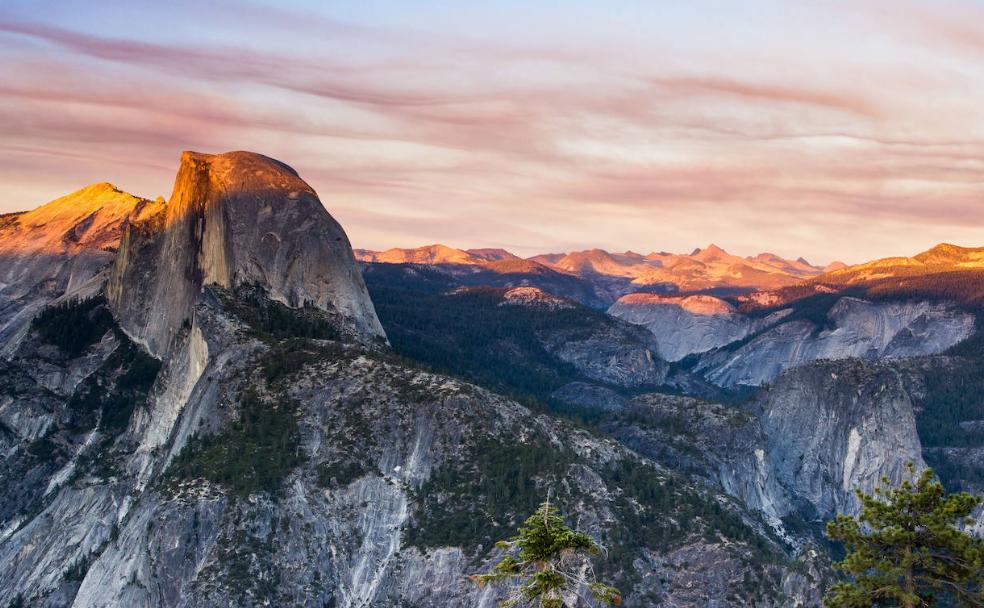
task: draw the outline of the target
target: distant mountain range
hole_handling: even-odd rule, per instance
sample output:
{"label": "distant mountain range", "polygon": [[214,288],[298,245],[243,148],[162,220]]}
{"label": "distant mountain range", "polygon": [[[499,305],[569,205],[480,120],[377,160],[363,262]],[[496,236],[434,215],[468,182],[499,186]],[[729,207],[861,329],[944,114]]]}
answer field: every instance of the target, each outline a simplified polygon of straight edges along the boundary
{"label": "distant mountain range", "polygon": [[884,476],[897,483],[910,463],[933,466],[946,486],[984,494],[984,250],[943,244],[918,255],[824,268],[766,253],[740,258],[712,245],[687,254],[584,251],[521,258],[501,249],[456,249],[444,246],[356,252],[311,187],[291,167],[257,153],[182,154],[171,199],[151,201],[100,182],[24,213],[0,215],[0,593],[0,605],[61,606],[460,606],[493,605],[502,592],[472,585],[466,576],[502,558],[494,540],[508,536],[546,496],[608,546],[604,567],[625,598],[623,605],[819,607],[831,559],[821,522],[859,510],[855,487],[870,493]]}
{"label": "distant mountain range", "polygon": [[476,249],[462,250],[453,248],[440,244],[407,249],[395,248],[380,252],[363,249],[354,250],[357,259],[361,261],[385,263],[449,264],[477,265],[495,261],[520,258],[502,249]]}
{"label": "distant mountain range", "polygon": [[[505,262],[526,262],[531,271],[535,264],[561,273],[584,278],[609,277],[625,280],[627,291],[656,287],[663,291],[691,291],[733,288],[749,291],[777,288],[801,282],[828,272],[845,268],[845,264],[838,262],[825,266],[816,266],[801,258],[790,260],[771,253],[761,253],[755,256],[743,257],[730,254],[716,245],[696,249],[688,254],[653,252],[646,255],[630,251],[613,253],[600,249],[537,255],[525,260],[503,249],[457,249],[437,244],[417,248],[377,251],[355,249],[356,258],[363,262],[401,264],[491,266]],[[516,264],[507,264],[508,272],[516,272]]]}
{"label": "distant mountain range", "polygon": [[474,266],[473,273],[488,271],[505,274],[554,274],[549,271],[592,281],[608,279],[606,286],[619,285],[627,294],[635,291],[680,292],[707,292],[732,295],[777,290],[790,294],[806,289],[812,292],[825,286],[836,287],[871,283],[887,279],[924,277],[943,273],[984,270],[984,247],[970,248],[944,243],[916,255],[884,258],[854,265],[836,261],[825,266],[814,265],[802,257],[792,260],[770,253],[744,257],[731,254],[714,244],[684,254],[653,252],[646,255],[630,251],[616,254],[599,248],[565,253],[551,253],[522,258],[504,249],[458,249],[439,244],[407,249],[395,248],[384,251],[354,249],[356,260],[369,263],[410,264],[437,266]]}

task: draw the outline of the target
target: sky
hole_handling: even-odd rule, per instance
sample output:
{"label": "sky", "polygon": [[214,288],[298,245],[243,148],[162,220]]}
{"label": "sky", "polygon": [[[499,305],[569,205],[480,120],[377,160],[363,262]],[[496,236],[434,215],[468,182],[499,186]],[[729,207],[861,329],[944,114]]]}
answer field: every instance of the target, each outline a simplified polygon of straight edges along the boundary
{"label": "sky", "polygon": [[253,150],[289,163],[310,183],[356,247],[380,249],[442,243],[458,247],[503,247],[522,255],[585,249],[683,252],[712,242],[743,256],[765,251],[822,263],[914,254],[940,242],[984,247],[984,2],[966,0],[893,2],[601,0],[462,2],[360,0],[356,2],[123,1],[5,0],[0,4],[0,212],[28,209],[94,182],[109,181],[138,196],[169,196],[181,151]]}

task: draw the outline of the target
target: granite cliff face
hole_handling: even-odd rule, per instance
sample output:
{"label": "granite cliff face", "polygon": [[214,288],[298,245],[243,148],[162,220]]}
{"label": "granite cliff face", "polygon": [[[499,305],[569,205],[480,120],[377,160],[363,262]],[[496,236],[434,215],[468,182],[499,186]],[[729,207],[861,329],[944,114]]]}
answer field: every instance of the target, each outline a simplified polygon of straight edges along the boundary
{"label": "granite cliff face", "polygon": [[870,494],[884,475],[895,480],[904,478],[906,464],[912,461],[919,469],[924,468],[913,403],[901,373],[890,365],[854,360],[839,362],[822,362],[799,368],[782,375],[751,406],[759,414],[765,443],[764,451],[779,483],[786,488],[796,507],[805,508],[819,518],[827,519],[836,513],[856,513],[860,507],[853,490],[860,489]]}
{"label": "granite cliff face", "polygon": [[[603,539],[620,557],[607,566],[626,594],[627,606],[645,606],[655,602],[773,606],[816,605],[816,592],[801,571],[815,568],[807,555],[800,558],[755,515],[727,497],[635,455],[613,441],[601,439],[472,385],[410,367],[378,347],[332,340],[277,339],[243,322],[241,305],[219,288],[209,287],[194,310],[195,328],[179,336],[166,363],[143,393],[123,393],[138,400],[129,419],[107,424],[133,372],[118,351],[141,348],[111,329],[80,358],[61,357],[65,370],[91,369],[106,399],[95,409],[76,388],[57,395],[37,388],[37,381],[19,375],[35,361],[26,345],[44,342],[34,334],[3,374],[34,407],[35,424],[26,424],[24,409],[3,408],[4,484],[0,499],[4,525],[0,545],[0,590],[37,606],[385,606],[409,603],[421,606],[495,606],[496,590],[473,586],[465,577],[497,556],[491,543],[507,534],[549,487],[557,501],[580,514],[580,526]],[[514,493],[517,474],[527,483]]]}
{"label": "granite cliff face", "polygon": [[32,318],[44,306],[57,298],[74,295],[89,296],[101,289],[106,269],[112,262],[123,232],[130,223],[142,220],[159,212],[163,206],[163,201],[151,201],[130,195],[107,183],[97,183],[55,200],[32,211],[0,216],[0,357],[9,357],[25,334]]}
{"label": "granite cliff face", "polygon": [[157,356],[169,353],[179,329],[189,323],[202,286],[213,284],[230,289],[260,284],[269,298],[293,308],[308,306],[336,313],[356,331],[368,338],[384,338],[353,256],[348,239],[336,221],[328,214],[311,188],[289,166],[258,154],[238,151],[214,156],[187,151],[182,156],[171,199],[162,213],[130,227],[125,233],[105,292],[122,328]]}
{"label": "granite cliff face", "polygon": [[761,385],[770,381],[783,371],[814,360],[859,358],[866,359],[896,358],[938,354],[968,338],[976,328],[974,315],[949,304],[920,301],[872,302],[851,297],[841,297],[830,309],[823,322],[800,318],[778,323],[735,348],[725,347],[702,358],[694,370],[719,386]]}
{"label": "granite cliff face", "polygon": [[[812,363],[783,374],[766,390],[740,406],[711,403],[694,398],[661,394],[645,394],[615,404],[601,395],[592,396],[607,412],[604,428],[625,445],[667,467],[703,476],[762,515],[782,536],[789,533],[787,522],[792,518],[820,525],[837,513],[858,513],[857,488],[871,493],[884,475],[894,480],[903,478],[908,463],[924,468],[909,375],[889,365],[856,360]],[[592,393],[582,390],[578,396]]]}
{"label": "granite cliff face", "polygon": [[949,303],[914,300],[890,301],[871,301],[849,296],[838,297],[830,307],[820,313],[808,314],[792,305],[766,314],[743,314],[727,301],[712,296],[698,295],[680,297],[649,294],[631,294],[622,298],[609,309],[609,314],[647,328],[654,334],[663,358],[675,361],[690,355],[700,355],[693,371],[721,387],[761,386],[785,371],[815,360],[860,358],[867,359],[896,358],[938,354],[966,339],[976,328],[974,315]]}
{"label": "granite cliff face", "polygon": [[625,295],[608,309],[608,314],[632,323],[646,327],[656,338],[660,355],[670,361],[677,361],[691,354],[705,352],[734,342],[775,323],[788,313],[779,312],[764,318],[754,319],[738,313],[733,305],[722,299],[707,295],[674,296],[643,293]]}

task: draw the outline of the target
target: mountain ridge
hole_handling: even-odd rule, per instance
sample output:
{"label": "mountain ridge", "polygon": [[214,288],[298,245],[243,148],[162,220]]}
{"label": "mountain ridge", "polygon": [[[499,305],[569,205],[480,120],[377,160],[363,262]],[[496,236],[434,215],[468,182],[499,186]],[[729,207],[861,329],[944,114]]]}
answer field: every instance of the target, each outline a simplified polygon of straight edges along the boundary
{"label": "mountain ridge", "polygon": [[[948,353],[976,328],[973,314],[950,304],[871,298],[809,279],[792,286],[810,294],[794,306],[747,310],[742,294],[662,292],[663,284],[633,283],[632,270],[667,273],[682,287],[817,271],[806,262],[764,254],[748,260],[713,245],[685,254],[589,251],[523,260],[500,250],[430,250],[443,260],[462,252],[477,263],[357,262],[346,235],[312,190],[287,164],[254,153],[182,154],[171,201],[133,202],[109,184],[95,184],[86,196],[110,198],[125,210],[106,231],[88,203],[62,206],[58,222],[21,241],[61,253],[31,256],[37,273],[21,276],[0,311],[29,302],[24,333],[0,366],[0,592],[46,608],[118,605],[251,606],[493,605],[498,590],[470,585],[465,577],[502,557],[494,548],[546,496],[606,545],[605,577],[621,589],[626,605],[819,606],[831,559],[817,522],[838,513],[857,513],[854,487],[870,490],[883,473],[897,481],[908,460],[920,465],[927,417],[960,427],[980,419],[979,372]],[[957,268],[976,263],[976,251],[941,245],[904,268]],[[651,308],[631,322],[575,302],[625,292],[619,303]],[[948,435],[933,427],[933,449],[976,448],[974,434]],[[0,227],[30,233],[30,212],[2,219]],[[961,371],[962,404],[952,406],[952,370]],[[941,472],[947,481],[977,483],[971,473]],[[72,266],[91,259],[84,276]]]}
{"label": "mountain ridge", "polygon": [[[540,254],[524,258],[559,272],[594,281],[601,280],[627,281],[622,291],[653,288],[686,291],[722,288],[760,290],[786,286],[822,274],[826,268],[811,265],[802,258],[790,261],[769,252],[747,257],[733,256],[719,246],[713,244],[686,254],[655,252],[645,255],[631,251],[613,252],[598,248],[564,253]],[[452,264],[471,266],[485,266],[495,261],[523,259],[503,249],[488,250],[458,249],[439,244],[414,248],[377,251],[355,249],[356,258],[365,263],[409,263],[433,265]]]}
{"label": "mountain ridge", "polygon": [[0,217],[0,356],[9,355],[25,335],[31,320],[44,306],[64,298],[93,295],[100,288],[127,226],[155,215],[165,206],[161,198],[153,201],[123,192],[107,181],[87,186],[30,210]]}
{"label": "mountain ridge", "polygon": [[[371,329],[372,319],[345,316],[346,296],[365,288],[347,238],[314,195],[287,166],[259,154],[183,155],[172,197],[160,212],[124,227],[117,252],[99,251],[113,266],[91,298],[66,302],[40,316],[10,360],[0,361],[0,406],[0,593],[45,608],[147,605],[230,606],[298,605],[320,607],[489,605],[504,598],[498,590],[471,585],[465,575],[492,564],[495,541],[509,534],[545,496],[579,515],[581,529],[607,539],[614,552],[607,566],[630,606],[644,606],[657,596],[679,604],[704,604],[737,595],[748,582],[769,593],[768,607],[817,596],[804,573],[817,569],[813,556],[800,557],[735,497],[640,457],[616,441],[396,356]],[[522,338],[555,355],[557,367],[626,387],[659,384],[670,368],[651,353],[647,331],[522,285],[496,291],[494,300],[468,291],[452,298],[483,300],[504,319],[537,321]],[[511,360],[509,338],[462,318]],[[729,573],[710,589],[698,584],[710,564]],[[64,342],[65,329],[91,325],[79,344]],[[564,321],[586,315],[595,320],[592,330]],[[420,266],[378,264],[420,274]],[[535,264],[507,259],[493,263],[506,266]],[[542,266],[547,275],[573,278]]]}

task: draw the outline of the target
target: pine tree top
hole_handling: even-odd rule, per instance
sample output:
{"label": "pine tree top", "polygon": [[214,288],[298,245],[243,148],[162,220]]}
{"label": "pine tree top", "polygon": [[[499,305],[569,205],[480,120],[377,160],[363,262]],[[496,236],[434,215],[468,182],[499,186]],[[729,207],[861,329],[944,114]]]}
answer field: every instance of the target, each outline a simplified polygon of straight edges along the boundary
{"label": "pine tree top", "polygon": [[514,537],[497,543],[497,547],[508,552],[488,573],[469,577],[475,582],[482,585],[517,579],[523,583],[512,590],[508,598],[499,604],[501,608],[516,606],[521,603],[542,608],[573,608],[582,602],[587,605],[587,598],[581,595],[584,588],[595,600],[612,605],[621,605],[621,596],[615,588],[596,580],[590,559],[603,551],[600,545],[589,536],[568,527],[558,509],[547,501],[541,504],[533,515],[527,518]]}
{"label": "pine tree top", "polygon": [[857,491],[862,507],[858,518],[841,515],[827,525],[827,536],[846,545],[847,556],[834,567],[851,577],[850,581],[834,584],[825,598],[825,605],[831,608],[856,608],[876,606],[897,606],[914,607],[935,606],[939,598],[946,597],[963,606],[984,606],[984,540],[963,529],[975,521],[969,516],[983,500],[968,493],[948,494],[929,468],[916,476],[914,465],[909,464],[909,478],[894,488],[886,477],[872,495]]}

